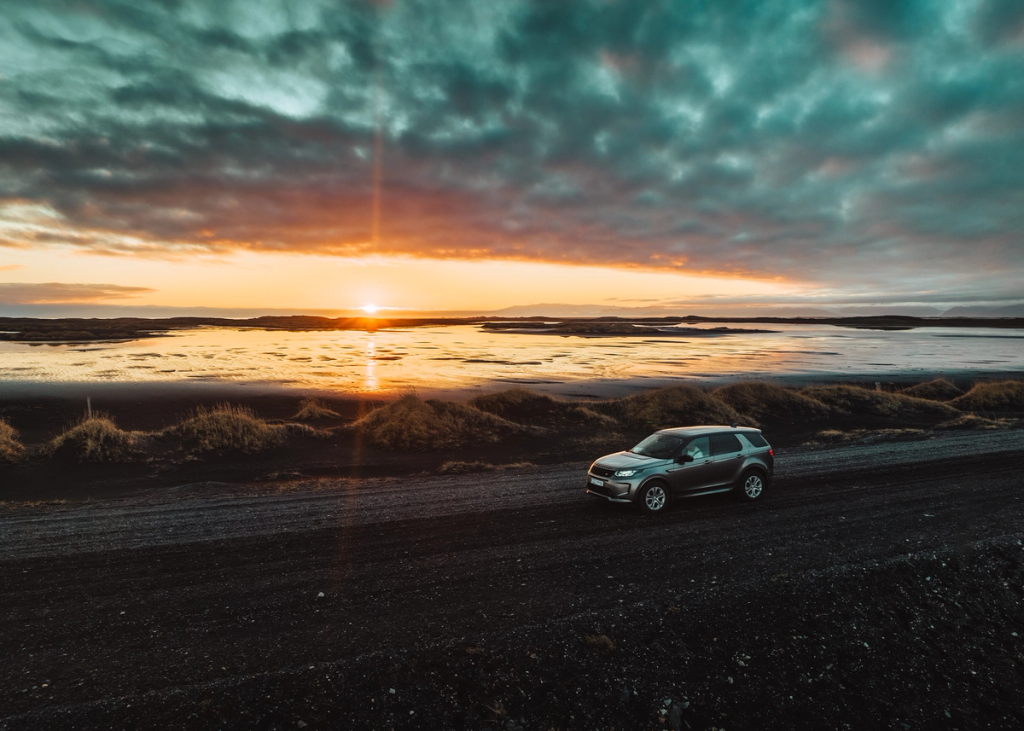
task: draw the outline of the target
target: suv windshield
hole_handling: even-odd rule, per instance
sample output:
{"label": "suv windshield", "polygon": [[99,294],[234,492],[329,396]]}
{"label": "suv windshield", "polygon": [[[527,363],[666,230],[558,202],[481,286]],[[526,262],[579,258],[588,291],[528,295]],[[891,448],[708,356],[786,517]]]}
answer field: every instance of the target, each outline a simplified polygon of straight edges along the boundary
{"label": "suv windshield", "polygon": [[631,449],[630,451],[634,453],[659,459],[669,459],[677,452],[682,443],[682,439],[678,437],[666,434],[653,434],[642,441]]}

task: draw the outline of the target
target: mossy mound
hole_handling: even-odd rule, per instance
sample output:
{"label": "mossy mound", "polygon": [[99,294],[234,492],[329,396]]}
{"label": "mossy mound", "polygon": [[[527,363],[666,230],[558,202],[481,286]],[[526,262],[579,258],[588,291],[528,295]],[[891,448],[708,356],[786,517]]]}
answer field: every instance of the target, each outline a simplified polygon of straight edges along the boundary
{"label": "mossy mound", "polygon": [[951,381],[945,378],[938,378],[931,381],[914,385],[904,389],[902,389],[901,393],[908,396],[930,400],[946,402],[956,398],[963,394],[963,391],[955,386]]}
{"label": "mossy mound", "polygon": [[653,430],[672,427],[739,423],[746,421],[749,425],[749,419],[744,420],[738,412],[726,403],[705,391],[694,386],[676,386],[638,394],[608,402],[595,402],[591,408],[611,415],[628,427],[638,429],[647,428]]}
{"label": "mossy mound", "polygon": [[740,413],[763,423],[782,421],[789,422],[816,422],[828,417],[830,409],[826,404],[801,392],[766,382],[750,381],[733,384],[716,389],[712,394]]}
{"label": "mossy mound", "polygon": [[413,395],[406,395],[397,401],[374,410],[351,427],[362,433],[370,443],[381,449],[404,451],[423,451],[455,448],[474,443],[496,443],[504,436],[526,431],[522,426],[469,405],[435,400],[424,401]]}
{"label": "mossy mound", "polygon": [[99,413],[83,418],[54,439],[44,449],[55,457],[66,456],[82,462],[127,462],[137,460],[142,454],[142,445],[146,437],[143,433],[126,431],[119,428],[109,415]]}
{"label": "mossy mound", "polygon": [[953,400],[949,403],[962,411],[1003,412],[1024,412],[1024,381],[1018,380],[1009,380],[987,383],[978,383],[965,394]]}

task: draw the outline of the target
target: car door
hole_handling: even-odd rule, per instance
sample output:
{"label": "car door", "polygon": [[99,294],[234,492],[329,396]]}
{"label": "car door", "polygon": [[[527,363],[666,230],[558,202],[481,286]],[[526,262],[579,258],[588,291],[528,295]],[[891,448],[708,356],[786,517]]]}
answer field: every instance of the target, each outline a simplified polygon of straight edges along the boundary
{"label": "car door", "polygon": [[705,488],[714,465],[709,438],[705,435],[691,439],[682,449],[681,454],[693,456],[693,462],[674,463],[666,471],[672,490],[676,494],[698,491]]}
{"label": "car door", "polygon": [[712,466],[709,471],[710,477],[716,486],[725,486],[733,483],[738,479],[743,463],[744,456],[742,443],[734,434],[728,433],[710,435],[710,440],[713,457]]}

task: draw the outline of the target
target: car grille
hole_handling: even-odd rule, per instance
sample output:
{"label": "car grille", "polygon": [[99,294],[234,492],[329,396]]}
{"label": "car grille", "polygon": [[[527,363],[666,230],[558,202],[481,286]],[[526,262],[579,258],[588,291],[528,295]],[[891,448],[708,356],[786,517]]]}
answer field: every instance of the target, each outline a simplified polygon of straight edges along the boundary
{"label": "car grille", "polygon": [[594,466],[590,471],[590,473],[596,476],[603,477],[610,477],[614,475],[614,470],[597,466]]}

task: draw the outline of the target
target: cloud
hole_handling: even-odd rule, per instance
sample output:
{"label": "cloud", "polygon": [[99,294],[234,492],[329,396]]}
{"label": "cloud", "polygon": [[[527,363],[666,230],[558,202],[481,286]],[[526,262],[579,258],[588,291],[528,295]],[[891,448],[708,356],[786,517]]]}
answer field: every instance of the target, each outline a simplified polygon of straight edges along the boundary
{"label": "cloud", "polygon": [[[0,25],[0,142],[0,246],[64,246],[129,256],[178,256],[234,250],[523,259],[791,279],[822,286],[941,291],[985,286],[1009,296],[1024,275],[1024,69],[1020,4],[1004,0],[968,4],[847,0],[713,3],[699,11],[674,3],[462,3],[415,0],[399,3],[256,2],[201,5],[95,2],[57,13],[46,4],[11,0]],[[380,236],[372,235],[378,122],[381,129]]]}
{"label": "cloud", "polygon": [[11,265],[0,265],[0,272],[5,271],[12,271],[19,270],[25,267],[22,265],[13,264]]}
{"label": "cloud", "polygon": [[100,301],[119,300],[146,294],[155,291],[149,288],[104,284],[91,284],[50,282],[52,283],[0,283],[0,304],[6,305],[25,304],[91,303]]}

